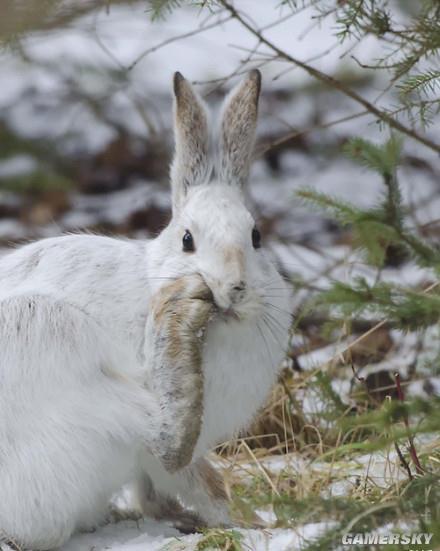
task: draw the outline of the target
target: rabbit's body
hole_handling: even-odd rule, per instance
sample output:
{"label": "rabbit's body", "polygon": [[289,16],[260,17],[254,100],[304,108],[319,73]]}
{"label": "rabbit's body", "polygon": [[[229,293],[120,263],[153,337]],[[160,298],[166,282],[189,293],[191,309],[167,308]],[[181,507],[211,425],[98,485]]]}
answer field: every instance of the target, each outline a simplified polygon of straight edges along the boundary
{"label": "rabbit's body", "polygon": [[[0,531],[35,549],[48,549],[65,541],[75,529],[87,528],[104,519],[110,496],[132,478],[139,482],[143,511],[158,516],[170,514],[170,498],[177,496],[194,509],[200,521],[213,525],[228,522],[225,496],[217,476],[202,456],[211,448],[244,428],[262,405],[276,377],[290,323],[287,287],[254,240],[253,220],[243,204],[240,186],[223,184],[221,172],[217,184],[197,185],[210,180],[210,169],[201,149],[208,143],[203,110],[188,84],[177,77],[175,84],[177,102],[176,159],[173,168],[173,220],[156,239],[141,242],[88,235],[76,235],[43,240],[18,250],[0,259],[0,420]],[[223,161],[230,180],[245,178],[252,147],[259,85],[254,73],[230,100],[223,119],[233,130],[241,130],[240,147],[247,141],[248,157]],[[206,293],[197,290],[200,280],[208,290],[217,309],[208,324],[203,352],[202,371],[185,363],[197,362],[195,334],[205,323],[190,321],[202,311],[206,322],[210,310]],[[238,105],[250,129],[242,122],[227,121]],[[225,157],[238,153],[225,144]],[[154,334],[156,325],[162,323],[164,333]],[[189,463],[188,467],[175,473],[168,472]],[[193,274],[198,274],[195,287],[191,288]],[[242,103],[249,104],[248,120]],[[182,234],[187,239],[182,252]],[[201,424],[192,420],[201,414]],[[201,396],[204,407],[196,405]]]}
{"label": "rabbit's body", "polygon": [[0,486],[2,493],[0,504],[0,527],[3,533],[27,547],[49,549],[65,541],[75,529],[87,528],[104,519],[109,498],[135,469],[134,455],[144,439],[151,439],[153,427],[147,421],[154,402],[142,386],[136,358],[130,348],[110,337],[102,326],[79,308],[55,297],[26,289],[22,295],[18,287],[12,296],[2,298],[0,305],[0,345],[3,351],[0,360],[1,399],[0,404]]}
{"label": "rabbit's body", "polygon": [[[63,237],[46,239],[29,245],[3,258],[0,264],[0,301],[6,298],[37,295],[78,308],[78,314],[84,313],[96,322],[111,342],[120,342],[130,354],[122,364],[142,374],[148,368],[144,364],[144,334],[151,294],[167,282],[169,276],[153,275],[161,272],[172,273],[172,266],[163,266],[164,255],[160,236],[151,242],[117,239],[91,235],[72,235]],[[205,386],[203,428],[197,446],[197,456],[202,455],[214,445],[232,436],[238,429],[247,425],[266,396],[277,375],[271,364],[281,362],[283,351],[277,341],[270,341],[273,347],[266,349],[263,343],[264,354],[272,356],[267,370],[259,370],[256,378],[255,367],[261,363],[262,338],[254,319],[247,322],[212,320],[205,347],[209,351],[204,358]],[[284,307],[282,300],[272,299],[275,306]],[[161,258],[154,257],[157,250]]]}

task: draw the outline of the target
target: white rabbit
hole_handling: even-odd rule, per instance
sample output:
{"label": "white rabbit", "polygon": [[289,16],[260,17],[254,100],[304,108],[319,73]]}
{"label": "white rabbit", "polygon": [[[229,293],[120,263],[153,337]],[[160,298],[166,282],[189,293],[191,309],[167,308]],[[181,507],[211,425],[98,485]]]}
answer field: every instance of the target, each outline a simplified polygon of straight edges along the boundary
{"label": "white rabbit", "polygon": [[[144,514],[181,519],[181,528],[192,528],[180,504],[192,509],[195,522],[208,525],[230,524],[222,480],[204,457],[207,451],[247,426],[264,402],[277,375],[288,336],[290,291],[265,254],[253,218],[244,205],[242,187],[247,180],[254,141],[261,79],[259,71],[252,71],[225,101],[216,149],[212,148],[204,104],[179,72],[174,77],[176,150],[171,172],[173,213],[171,223],[157,238],[146,242],[85,235],[75,235],[43,240],[23,247],[0,260],[0,534],[28,549],[51,549],[64,543],[74,531],[89,528],[104,520],[111,495],[132,479],[137,481]],[[200,335],[209,316],[203,345]]]}

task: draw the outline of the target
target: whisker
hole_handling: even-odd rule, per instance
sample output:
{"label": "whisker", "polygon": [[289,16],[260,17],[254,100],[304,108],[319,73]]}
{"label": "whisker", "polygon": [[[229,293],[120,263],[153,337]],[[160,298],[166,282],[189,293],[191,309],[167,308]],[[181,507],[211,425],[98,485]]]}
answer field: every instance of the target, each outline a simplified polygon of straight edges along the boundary
{"label": "whisker", "polygon": [[267,294],[261,295],[259,296],[263,299],[272,299],[270,298],[278,299],[282,299],[286,300],[290,295],[286,294],[277,294],[273,293],[271,294]]}
{"label": "whisker", "polygon": [[260,287],[260,289],[259,289],[262,293],[266,293],[275,292],[282,293],[286,295],[291,293],[293,288],[292,286],[288,287]]}
{"label": "whisker", "polygon": [[[264,314],[263,318],[265,317],[272,322],[272,326],[276,329],[282,330],[284,333],[285,329],[277,319],[270,313],[266,311]],[[280,345],[279,341],[278,342]]]}
{"label": "whisker", "polygon": [[268,329],[274,341],[283,349],[285,347],[282,347],[274,331],[269,322],[269,320],[264,317],[263,316],[262,320],[264,324]]}
{"label": "whisker", "polygon": [[285,279],[283,275],[279,274],[278,275],[280,276],[278,277],[275,277],[271,279],[264,285],[261,286],[263,287],[267,287],[273,283],[279,283],[279,277],[283,278],[282,279],[288,283],[291,283],[291,281],[287,279]]}
{"label": "whisker", "polygon": [[289,289],[292,287],[293,281],[291,280],[287,280],[289,281],[284,280],[284,285],[280,284],[280,282],[278,278],[275,279],[271,280],[261,285],[262,290],[263,289],[277,289],[284,290]]}
{"label": "whisker", "polygon": [[173,276],[175,277],[167,276],[169,277],[164,276],[162,277],[147,277],[148,280],[175,280],[180,276]]}
{"label": "whisker", "polygon": [[272,331],[270,327],[267,322],[267,321],[263,316],[262,321],[263,323],[268,330],[272,338],[274,338]]}
{"label": "whisker", "polygon": [[289,267],[299,268],[303,268],[305,264],[287,262],[286,261],[282,261],[278,264],[282,267],[291,266]]}
{"label": "whisker", "polygon": [[263,331],[260,326],[258,322],[256,326],[259,333],[262,338],[267,352],[268,358],[270,364],[273,364],[273,358],[271,352],[270,354],[270,349],[267,341]]}
{"label": "whisker", "polygon": [[293,312],[284,309],[272,304],[273,303],[268,302],[264,302],[265,305],[272,308],[277,311],[283,313],[284,313],[290,316],[293,316]]}

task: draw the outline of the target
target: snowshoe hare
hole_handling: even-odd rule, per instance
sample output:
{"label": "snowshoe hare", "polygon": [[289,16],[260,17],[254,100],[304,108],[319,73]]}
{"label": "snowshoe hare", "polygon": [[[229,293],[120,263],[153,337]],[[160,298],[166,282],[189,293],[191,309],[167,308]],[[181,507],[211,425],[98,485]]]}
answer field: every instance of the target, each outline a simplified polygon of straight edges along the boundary
{"label": "snowshoe hare", "polygon": [[77,530],[89,529],[105,521],[111,496],[128,481],[136,481],[143,514],[171,518],[183,529],[191,530],[191,521],[209,526],[230,524],[226,498],[220,476],[204,457],[207,451],[247,426],[266,398],[276,377],[288,336],[290,292],[263,249],[254,221],[244,204],[242,187],[247,181],[255,134],[261,76],[253,70],[226,99],[217,133],[216,148],[212,147],[207,114],[203,102],[179,72],[174,75],[176,152],[171,171],[172,195],[172,220],[159,236],[149,241],[124,240],[90,235],[75,235],[46,239],[22,247],[0,260],[0,534],[26,548],[45,550],[59,546]]}

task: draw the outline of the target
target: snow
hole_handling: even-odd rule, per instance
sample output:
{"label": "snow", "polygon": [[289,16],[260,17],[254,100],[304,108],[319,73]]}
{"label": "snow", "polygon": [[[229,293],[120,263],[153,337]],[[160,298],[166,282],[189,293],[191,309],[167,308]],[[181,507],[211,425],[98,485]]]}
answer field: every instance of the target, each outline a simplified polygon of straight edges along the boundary
{"label": "snow", "polygon": [[[190,7],[176,11],[168,16],[165,24],[151,22],[143,3],[129,7],[112,6],[109,11],[101,10],[83,18],[80,24],[61,33],[52,33],[50,37],[37,35],[28,40],[36,59],[42,63],[53,60],[54,52],[62,59],[67,59],[78,64],[88,62],[92,59],[95,66],[114,65],[113,57],[122,66],[129,67],[146,51],[169,39],[211,23],[216,17],[206,20],[206,12]],[[244,53],[233,46],[252,49],[257,39],[245,32],[237,21],[228,21],[220,26],[196,35],[190,41],[178,40],[142,59],[135,67],[136,73],[142,73],[148,63],[150,74],[148,78],[150,89],[160,91],[168,87],[175,67],[190,74],[195,81],[226,74],[234,70]],[[293,33],[290,19],[265,31],[267,38],[275,41],[277,45],[303,58],[314,57],[334,44],[333,30],[334,18],[328,18],[310,30],[306,39],[300,37],[310,25],[310,10],[304,10],[295,15],[295,29]],[[252,14],[252,18],[257,26],[267,27],[278,18],[272,4],[262,2],[256,3],[251,0],[241,0],[236,3],[238,9]],[[339,52],[333,51],[325,59],[317,60],[315,66],[333,72],[340,66]],[[378,50],[374,39],[368,39],[362,46],[362,58],[368,58]],[[298,70],[286,76],[288,82],[296,85],[311,78]],[[274,76],[284,67],[275,65],[270,71]],[[111,59],[101,46],[96,37],[111,51]],[[347,63],[354,68],[355,62],[347,58]],[[287,13],[287,9],[279,11],[279,17]]]}
{"label": "snow", "polygon": [[134,212],[140,208],[144,208],[150,205],[155,204],[165,208],[169,208],[170,204],[168,189],[164,189],[152,182],[147,185],[144,182],[140,184],[134,184],[121,191],[118,191],[103,195],[87,195],[75,194],[73,198],[73,209],[63,217],[61,224],[69,230],[74,230],[95,223],[97,215],[102,222],[122,223]]}
{"label": "snow", "polygon": [[19,239],[23,239],[27,237],[27,233],[25,229],[22,224],[18,221],[13,219],[4,219],[0,221],[0,236],[3,241],[14,240]]}
{"label": "snow", "polygon": [[[60,32],[34,33],[22,42],[23,50],[33,63],[26,62],[7,52],[2,55],[2,87],[0,91],[0,108],[14,127],[31,137],[52,134],[54,138],[65,135],[67,130],[74,136],[76,145],[96,150],[114,136],[111,128],[92,114],[77,98],[83,94],[101,102],[107,115],[143,135],[149,132],[138,113],[136,103],[147,106],[161,103],[162,107],[152,120],[154,126],[161,127],[170,123],[170,90],[173,71],[179,70],[192,80],[201,81],[227,76],[237,69],[247,50],[255,46],[256,38],[244,30],[237,21],[230,20],[216,27],[195,34],[188,39],[172,41],[177,35],[215,23],[219,16],[214,14],[207,18],[207,11],[192,7],[177,10],[168,16],[165,23],[151,21],[143,2],[126,6],[112,6],[109,10],[101,9],[81,19]],[[288,13],[287,8],[275,10],[272,2],[255,2],[251,0],[238,0],[236,7],[252,15],[253,22],[264,29],[265,36],[290,54],[302,60],[313,59],[313,66],[334,75],[340,70],[355,75],[362,71],[351,56],[355,56],[360,60],[372,60],[378,53],[378,42],[372,35],[356,46],[342,60],[340,49],[330,49],[334,44],[335,21],[333,16],[327,17],[319,24],[310,25],[312,9],[299,10],[294,19],[289,18],[277,25],[270,25]],[[270,113],[270,129],[300,127],[307,123],[315,106],[306,92],[295,97],[294,107],[283,102],[270,106],[263,97],[261,129],[269,128],[265,120]],[[298,68],[276,78],[287,65],[278,61],[262,66],[265,90],[299,90],[311,81],[311,77]],[[368,117],[344,123],[344,132],[351,128],[354,134],[378,135],[377,127]],[[324,116],[332,118],[355,112],[357,106],[345,101],[341,111],[340,101],[333,99],[334,106],[317,105]],[[378,91],[371,87],[369,94],[377,95]],[[344,47],[348,50],[352,45],[347,41]],[[27,101],[16,101],[25,96]],[[110,99],[107,109],[105,99]]]}
{"label": "snow", "polygon": [[[184,536],[165,524],[149,520],[143,520],[138,522],[126,521],[113,525],[108,525],[91,534],[80,534],[73,537],[67,544],[62,547],[60,551],[102,551],[106,550],[123,551],[195,551],[197,544],[203,536],[199,534],[193,534]],[[236,529],[243,535],[242,544],[244,549],[252,551],[291,551],[295,549],[300,549],[301,544],[316,537],[329,527],[327,523],[311,523],[294,529],[246,530]]]}
{"label": "snow", "polygon": [[0,162],[0,177],[3,178],[7,177],[20,175],[25,174],[30,172],[36,168],[36,164],[33,158],[27,155],[18,155],[11,158]]}
{"label": "snow", "polygon": [[145,544],[149,545],[148,549],[154,550],[158,550],[163,547],[167,540],[172,541],[179,536],[179,532],[173,528],[163,523],[156,522],[152,520],[143,520],[138,522],[132,521],[125,521],[115,524],[110,524],[90,534],[77,534],[66,544],[62,548],[63,551],[83,551],[87,549],[93,549],[97,551],[102,549],[129,550],[140,549],[141,545],[145,550]]}

